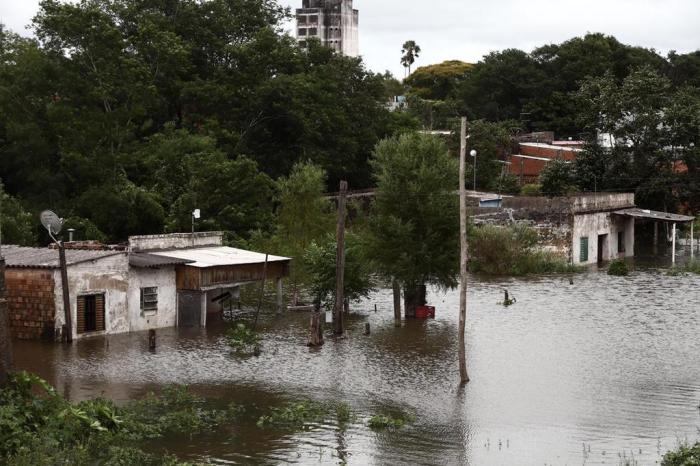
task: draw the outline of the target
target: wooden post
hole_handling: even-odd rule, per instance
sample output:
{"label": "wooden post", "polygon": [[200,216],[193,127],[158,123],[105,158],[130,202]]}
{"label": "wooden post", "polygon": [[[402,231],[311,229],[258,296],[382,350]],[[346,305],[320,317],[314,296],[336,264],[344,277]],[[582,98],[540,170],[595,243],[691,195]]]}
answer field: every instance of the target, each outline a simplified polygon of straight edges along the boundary
{"label": "wooden post", "polygon": [[367,322],[365,324],[365,335],[370,335],[370,324],[371,323]]}
{"label": "wooden post", "polygon": [[278,279],[277,277],[276,288],[276,296],[277,312],[280,313],[284,310],[283,287],[283,281],[281,277],[279,277]]}
{"label": "wooden post", "polygon": [[672,226],[672,264],[674,264],[675,266],[676,258],[676,223],[674,222]]}
{"label": "wooden post", "polygon": [[5,289],[5,260],[0,255],[0,387],[3,387],[7,383],[12,361],[12,347],[10,321],[9,311],[7,305]]}
{"label": "wooden post", "polygon": [[154,329],[150,329],[148,334],[149,348],[151,350],[155,350],[156,348],[156,330]]}
{"label": "wooden post", "polygon": [[324,317],[323,321],[325,321],[325,312],[322,314],[320,307],[320,299],[315,299],[315,310],[311,313],[309,338],[307,346],[313,347],[320,346],[324,344],[322,315]]}
{"label": "wooden post", "polygon": [[263,275],[259,293],[258,303],[254,323],[253,330],[256,330],[257,326],[258,319],[261,308],[264,295],[264,291],[265,283],[267,275],[267,269],[269,254],[265,254],[265,261],[263,267]]}
{"label": "wooden post", "polygon": [[347,188],[348,186],[346,181],[340,181],[340,193],[338,203],[337,234],[336,276],[335,304],[334,308],[333,321],[334,332],[337,336],[343,334],[344,329],[343,322],[344,292],[344,280],[345,252],[344,247],[346,202]]}
{"label": "wooden post", "polygon": [[654,229],[653,250],[653,254],[656,255],[658,254],[658,250],[659,234],[658,222],[654,222]]}
{"label": "wooden post", "polygon": [[459,363],[461,384],[465,384],[469,382],[469,378],[466,363],[466,343],[465,339],[466,323],[467,289],[467,268],[468,252],[467,233],[466,229],[467,225],[466,193],[465,180],[466,156],[467,149],[466,145],[467,139],[467,117],[462,117],[461,122],[460,145],[460,159],[459,182],[460,204],[460,306],[459,325],[458,329],[459,335]]}
{"label": "wooden post", "polygon": [[694,259],[694,221],[691,222],[690,236],[691,240],[690,245],[691,256],[691,260]]}
{"label": "wooden post", "polygon": [[395,279],[392,284],[393,288],[394,313],[395,321],[395,326],[400,328],[401,324],[401,291],[400,284]]}
{"label": "wooden post", "polygon": [[200,327],[206,327],[207,315],[207,292],[203,290],[200,294]]}
{"label": "wooden post", "polygon": [[72,343],[73,339],[72,320],[72,316],[70,300],[67,266],[64,243],[62,242],[58,242],[59,254],[59,258],[61,273],[62,289],[64,310],[65,322],[65,335],[64,340],[68,343]]}

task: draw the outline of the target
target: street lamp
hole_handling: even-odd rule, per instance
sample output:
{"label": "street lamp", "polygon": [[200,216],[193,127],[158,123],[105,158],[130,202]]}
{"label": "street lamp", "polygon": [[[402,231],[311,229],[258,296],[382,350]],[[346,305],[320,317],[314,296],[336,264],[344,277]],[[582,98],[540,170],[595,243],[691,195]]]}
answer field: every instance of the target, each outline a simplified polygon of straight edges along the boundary
{"label": "street lamp", "polygon": [[473,188],[476,193],[476,178],[477,152],[476,150],[472,149],[470,152],[470,156],[474,158],[474,165],[473,169],[474,173],[473,178],[474,179],[473,184]]}

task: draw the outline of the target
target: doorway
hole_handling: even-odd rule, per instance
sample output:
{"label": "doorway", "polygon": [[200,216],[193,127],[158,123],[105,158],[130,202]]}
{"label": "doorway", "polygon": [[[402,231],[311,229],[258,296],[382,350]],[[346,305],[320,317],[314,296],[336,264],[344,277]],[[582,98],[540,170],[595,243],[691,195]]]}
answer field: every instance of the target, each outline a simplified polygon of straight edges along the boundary
{"label": "doorway", "polygon": [[598,235],[598,240],[597,261],[599,264],[609,259],[608,235],[607,233],[603,235]]}

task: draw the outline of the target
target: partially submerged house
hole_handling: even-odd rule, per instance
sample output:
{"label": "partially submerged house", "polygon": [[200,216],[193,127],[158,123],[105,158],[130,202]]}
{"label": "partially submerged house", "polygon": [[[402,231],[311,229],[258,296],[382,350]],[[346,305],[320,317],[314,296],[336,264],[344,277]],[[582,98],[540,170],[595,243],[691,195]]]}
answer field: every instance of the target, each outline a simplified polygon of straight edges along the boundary
{"label": "partially submerged house", "polygon": [[[674,240],[677,224],[690,223],[692,228],[693,217],[641,209],[636,207],[633,193],[598,193],[555,198],[537,197],[503,197],[501,208],[475,208],[475,223],[504,225],[519,222],[527,223],[534,227],[539,233],[542,245],[567,257],[570,263],[577,265],[593,264],[605,261],[635,256],[635,235],[636,225],[640,223],[655,222],[656,232],[660,223],[670,224]],[[672,255],[675,261],[675,240]],[[654,240],[658,241],[658,233]]]}
{"label": "partially submerged house", "polygon": [[[206,326],[207,313],[220,312],[222,306],[213,298],[227,290],[236,292],[241,285],[266,278],[277,280],[278,306],[282,306],[282,278],[288,275],[290,258],[272,256],[262,254],[223,246],[223,233],[215,232],[131,237],[127,249],[71,249],[70,244],[66,252],[73,338],[138,331],[183,325]],[[12,331],[15,337],[23,339],[59,338],[65,321],[58,253],[55,249],[6,246],[1,250],[6,262],[6,291]]]}

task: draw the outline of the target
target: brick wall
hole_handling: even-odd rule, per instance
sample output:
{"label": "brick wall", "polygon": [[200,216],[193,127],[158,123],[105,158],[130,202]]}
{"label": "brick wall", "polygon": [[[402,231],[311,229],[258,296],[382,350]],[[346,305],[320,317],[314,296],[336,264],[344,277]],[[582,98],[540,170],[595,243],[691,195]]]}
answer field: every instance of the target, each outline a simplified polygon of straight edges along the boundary
{"label": "brick wall", "polygon": [[7,297],[12,333],[18,339],[39,339],[47,328],[54,329],[55,323],[54,279],[52,270],[43,269],[7,268],[5,275]]}

